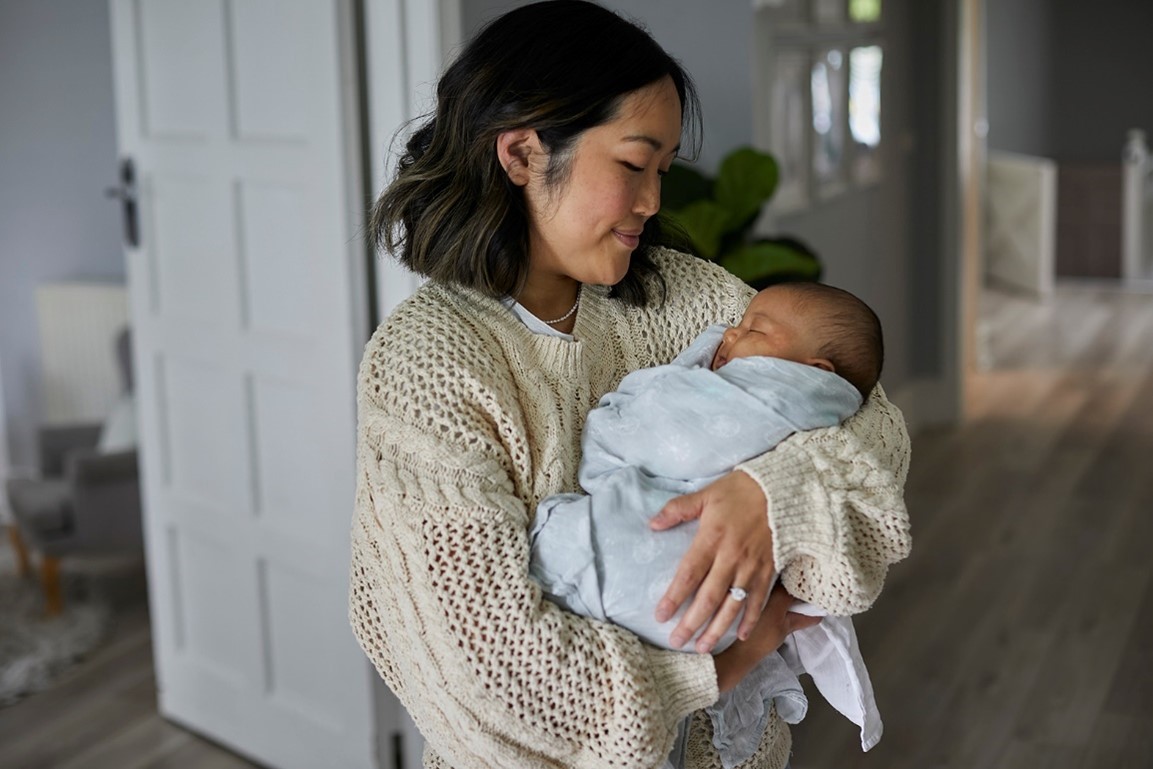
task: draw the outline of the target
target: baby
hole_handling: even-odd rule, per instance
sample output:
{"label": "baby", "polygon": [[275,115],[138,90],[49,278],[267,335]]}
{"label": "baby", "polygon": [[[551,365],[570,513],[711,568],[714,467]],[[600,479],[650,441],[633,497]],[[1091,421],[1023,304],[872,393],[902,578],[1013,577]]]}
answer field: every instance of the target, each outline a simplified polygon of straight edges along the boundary
{"label": "baby", "polygon": [[[696,491],[797,431],[835,426],[855,412],[876,384],[884,361],[880,322],[869,307],[847,291],[815,283],[791,283],[770,287],[755,295],[737,327],[710,326],[670,364],[632,372],[589,413],[583,434],[579,480],[586,494],[557,494],[540,502],[533,528],[531,574],[552,601],[573,612],[622,625],[652,644],[669,648],[668,637],[680,616],[658,623],[654,611],[696,533],[696,521],[654,534],[647,523],[671,498]],[[827,700],[862,728],[862,747],[869,750],[880,739],[881,725],[850,621],[846,618],[830,618],[797,634],[708,710],[714,724],[714,742],[727,768],[744,761],[757,749],[772,702],[783,719],[795,723],[803,717],[808,705],[795,674],[808,671]],[[731,628],[713,651],[719,653],[736,639]],[[806,607],[808,613],[823,614],[818,607]]]}

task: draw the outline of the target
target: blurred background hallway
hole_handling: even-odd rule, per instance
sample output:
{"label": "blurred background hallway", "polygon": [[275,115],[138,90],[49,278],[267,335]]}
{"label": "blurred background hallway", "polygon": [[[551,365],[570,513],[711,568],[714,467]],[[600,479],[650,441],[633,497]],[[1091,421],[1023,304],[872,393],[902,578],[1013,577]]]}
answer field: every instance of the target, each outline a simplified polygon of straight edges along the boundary
{"label": "blurred background hallway", "polygon": [[1124,291],[1114,284],[1061,282],[1047,305],[987,288],[982,296],[981,318],[989,332],[980,372],[973,375],[968,424],[916,434],[907,497],[915,537],[912,558],[894,567],[877,607],[856,621],[886,727],[884,739],[870,754],[861,754],[855,728],[815,697],[807,720],[794,729],[794,769],[846,769],[850,767],[1002,769],[1145,768],[1153,765],[1153,531],[1153,476],[1150,463],[1153,433],[1153,295]]}

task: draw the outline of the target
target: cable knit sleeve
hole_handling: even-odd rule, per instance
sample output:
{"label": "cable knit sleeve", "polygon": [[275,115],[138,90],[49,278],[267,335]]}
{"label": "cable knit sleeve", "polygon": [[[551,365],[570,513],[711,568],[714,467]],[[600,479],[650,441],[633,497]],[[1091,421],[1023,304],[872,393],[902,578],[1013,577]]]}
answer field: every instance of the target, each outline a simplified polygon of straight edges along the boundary
{"label": "cable knit sleeve", "polygon": [[352,540],[350,619],[363,649],[412,716],[433,750],[455,767],[654,767],[668,754],[679,719],[717,699],[717,688],[711,658],[652,649],[622,629],[571,615],[546,601],[528,577],[530,511],[518,482],[525,440],[516,438],[516,399],[489,384],[502,363],[465,340],[452,342],[465,366],[445,363],[445,349],[414,331],[407,335],[396,327],[378,332],[366,351],[359,386],[358,486]]}
{"label": "cable knit sleeve", "polygon": [[860,410],[840,426],[795,434],[767,453],[738,467],[753,477],[761,486],[769,503],[769,519],[774,538],[774,557],[784,585],[793,595],[841,616],[868,610],[881,591],[889,565],[907,557],[911,546],[910,528],[903,493],[911,448],[903,416],[878,385]]}

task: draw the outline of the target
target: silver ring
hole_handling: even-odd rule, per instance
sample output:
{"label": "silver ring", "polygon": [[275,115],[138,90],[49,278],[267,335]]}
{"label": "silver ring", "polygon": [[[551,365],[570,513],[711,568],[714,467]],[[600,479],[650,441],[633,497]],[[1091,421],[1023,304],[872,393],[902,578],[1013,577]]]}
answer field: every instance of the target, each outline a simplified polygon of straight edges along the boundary
{"label": "silver ring", "polygon": [[730,588],[728,592],[731,598],[738,602],[742,602],[746,600],[748,594],[746,590],[735,586]]}

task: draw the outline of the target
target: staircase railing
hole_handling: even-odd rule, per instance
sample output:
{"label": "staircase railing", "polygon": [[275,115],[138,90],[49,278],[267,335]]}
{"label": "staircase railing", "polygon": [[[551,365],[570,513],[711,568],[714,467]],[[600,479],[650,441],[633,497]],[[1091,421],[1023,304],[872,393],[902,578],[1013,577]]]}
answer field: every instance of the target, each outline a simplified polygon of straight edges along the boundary
{"label": "staircase railing", "polygon": [[1153,279],[1153,156],[1145,141],[1145,132],[1139,129],[1130,129],[1123,152],[1122,231],[1122,277],[1128,281]]}

